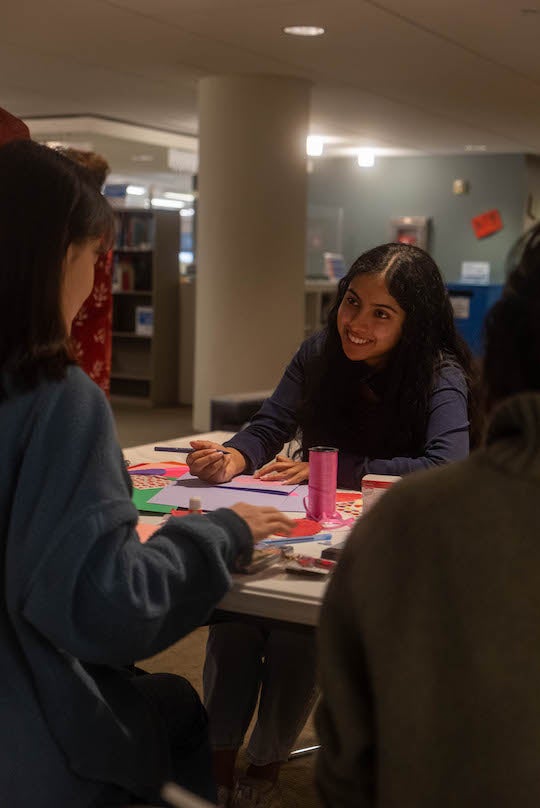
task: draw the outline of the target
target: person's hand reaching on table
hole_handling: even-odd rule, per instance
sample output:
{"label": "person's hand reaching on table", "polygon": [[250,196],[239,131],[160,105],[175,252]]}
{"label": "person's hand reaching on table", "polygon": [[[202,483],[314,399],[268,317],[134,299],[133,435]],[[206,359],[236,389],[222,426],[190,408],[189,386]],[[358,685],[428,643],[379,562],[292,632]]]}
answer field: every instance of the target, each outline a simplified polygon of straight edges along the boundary
{"label": "person's hand reaching on table", "polygon": [[296,484],[304,482],[309,479],[309,463],[292,459],[279,454],[276,458],[257,470],[253,476],[258,479],[269,481],[279,481],[285,484]]}
{"label": "person's hand reaching on table", "polygon": [[248,525],[255,541],[265,538],[272,534],[277,533],[283,534],[287,536],[291,533],[295,525],[295,520],[288,517],[282,512],[273,507],[261,507],[239,502],[231,507]]}
{"label": "person's hand reaching on table", "polygon": [[189,443],[195,451],[187,455],[186,461],[192,475],[199,477],[203,481],[216,484],[230,481],[235,476],[243,472],[246,467],[246,461],[242,453],[231,447],[225,447],[217,443],[206,440],[194,440]]}

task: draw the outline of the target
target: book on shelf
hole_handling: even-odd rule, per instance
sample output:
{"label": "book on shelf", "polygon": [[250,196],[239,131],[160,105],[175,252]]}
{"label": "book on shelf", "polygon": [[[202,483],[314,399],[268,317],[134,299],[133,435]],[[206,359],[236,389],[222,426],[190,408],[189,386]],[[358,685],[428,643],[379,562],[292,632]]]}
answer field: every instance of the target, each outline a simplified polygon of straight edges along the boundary
{"label": "book on shelf", "polygon": [[135,311],[135,333],[140,336],[153,336],[153,306],[136,306]]}
{"label": "book on shelf", "polygon": [[142,214],[122,212],[116,216],[116,228],[115,249],[151,250],[154,242],[154,220],[152,216],[147,214]]}
{"label": "book on shelf", "polygon": [[113,292],[128,291],[138,291],[151,293],[152,288],[152,277],[151,256],[147,254],[133,256],[121,254],[115,254],[114,258],[113,269],[112,286]]}

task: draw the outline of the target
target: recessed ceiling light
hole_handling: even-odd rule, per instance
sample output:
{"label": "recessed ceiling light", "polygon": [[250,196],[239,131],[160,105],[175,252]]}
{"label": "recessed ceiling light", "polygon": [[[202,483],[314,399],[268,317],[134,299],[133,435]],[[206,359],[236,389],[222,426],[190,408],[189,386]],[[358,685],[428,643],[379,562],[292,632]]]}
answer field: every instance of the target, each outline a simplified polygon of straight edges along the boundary
{"label": "recessed ceiling light", "polygon": [[308,135],[306,139],[306,152],[308,156],[318,156],[322,155],[324,147],[324,141],[323,137],[316,135]]}
{"label": "recessed ceiling light", "polygon": [[465,150],[465,151],[472,152],[479,152],[486,151],[487,147],[484,145],[469,144],[464,146]]}
{"label": "recessed ceiling light", "polygon": [[185,202],[169,199],[163,197],[159,198],[155,197],[151,199],[151,206],[157,208],[161,208],[175,210],[179,210],[185,206]]}
{"label": "recessed ceiling light", "polygon": [[373,150],[368,148],[363,148],[358,150],[357,161],[359,166],[364,168],[373,167],[375,163],[375,154]]}
{"label": "recessed ceiling light", "polygon": [[190,193],[166,192],[162,196],[168,199],[178,200],[186,202],[194,202],[194,195]]}
{"label": "recessed ceiling light", "polygon": [[325,33],[325,29],[323,27],[313,26],[300,25],[298,26],[288,26],[283,28],[284,33],[297,36],[319,36]]}

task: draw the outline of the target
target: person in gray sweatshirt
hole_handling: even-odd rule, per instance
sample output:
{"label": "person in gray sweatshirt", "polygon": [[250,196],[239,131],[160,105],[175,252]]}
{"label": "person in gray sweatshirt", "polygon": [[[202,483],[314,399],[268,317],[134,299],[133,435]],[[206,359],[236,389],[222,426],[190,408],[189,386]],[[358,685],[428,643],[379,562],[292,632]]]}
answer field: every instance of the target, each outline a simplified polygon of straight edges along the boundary
{"label": "person in gray sweatshirt", "polygon": [[316,718],[321,745],[315,771],[320,800],[326,808],[436,808],[491,806],[537,807],[540,803],[540,551],[538,528],[540,524],[540,228],[539,224],[511,251],[509,276],[501,298],[488,313],[485,329],[484,384],[488,421],[483,446],[462,461],[401,480],[354,527],[329,587],[322,611],[318,654],[322,695]]}

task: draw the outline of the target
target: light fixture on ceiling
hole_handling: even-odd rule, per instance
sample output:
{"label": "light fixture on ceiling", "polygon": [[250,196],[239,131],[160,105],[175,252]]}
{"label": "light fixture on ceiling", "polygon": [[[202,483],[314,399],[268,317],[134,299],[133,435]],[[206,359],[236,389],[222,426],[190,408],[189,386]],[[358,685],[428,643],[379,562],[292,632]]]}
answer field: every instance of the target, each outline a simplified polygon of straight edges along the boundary
{"label": "light fixture on ceiling", "polygon": [[168,192],[163,193],[163,197],[167,199],[178,200],[185,202],[194,202],[194,195],[188,193]]}
{"label": "light fixture on ceiling", "polygon": [[319,36],[325,33],[325,28],[317,26],[301,25],[295,25],[293,26],[287,26],[282,29],[284,33],[291,35],[297,36],[310,37]]}
{"label": "light fixture on ceiling", "polygon": [[316,156],[321,156],[323,152],[324,146],[324,140],[322,136],[314,135],[308,135],[306,139],[306,151],[307,155],[311,157]]}
{"label": "light fixture on ceiling", "polygon": [[183,217],[193,217],[195,213],[195,212],[194,208],[184,208],[180,210],[180,215]]}
{"label": "light fixture on ceiling", "polygon": [[138,196],[142,196],[146,194],[146,187],[137,185],[128,185],[125,192],[129,195]]}
{"label": "light fixture on ceiling", "polygon": [[179,210],[185,206],[185,202],[177,200],[159,197],[151,199],[151,206],[154,208],[158,208],[174,210]]}
{"label": "light fixture on ceiling", "polygon": [[472,144],[468,144],[464,147],[466,152],[481,152],[486,151],[487,148],[486,145],[480,144],[481,145]]}
{"label": "light fixture on ceiling", "polygon": [[359,166],[363,168],[373,167],[375,163],[375,154],[373,149],[367,148],[363,148],[358,150],[357,161]]}

